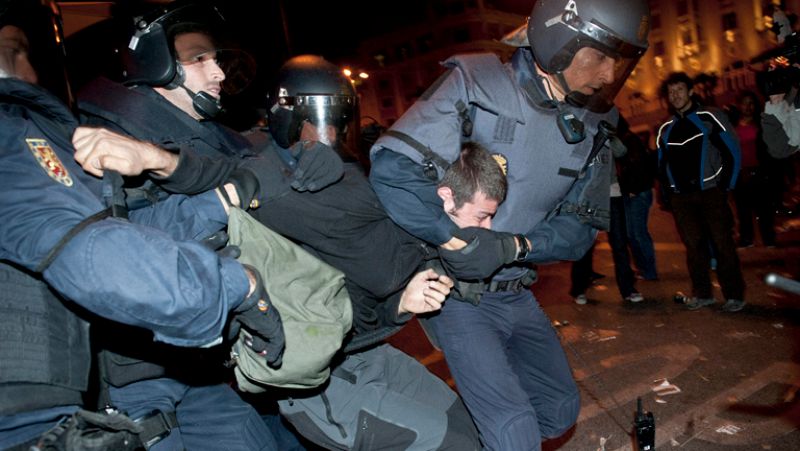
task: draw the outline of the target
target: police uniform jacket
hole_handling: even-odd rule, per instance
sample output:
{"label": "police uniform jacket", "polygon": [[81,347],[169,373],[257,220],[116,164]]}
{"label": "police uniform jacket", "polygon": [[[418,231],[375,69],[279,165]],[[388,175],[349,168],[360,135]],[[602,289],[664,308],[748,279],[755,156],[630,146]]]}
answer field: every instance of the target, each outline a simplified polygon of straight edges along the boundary
{"label": "police uniform jacket", "polygon": [[[91,223],[71,238],[42,273],[36,269],[65,235],[86,218],[105,209],[101,199],[102,181],[83,172],[72,157],[71,135],[77,124],[73,115],[61,102],[43,89],[15,79],[0,79],[0,178],[3,192],[0,200],[0,258],[36,280],[44,282],[72,310],[86,311],[118,322],[151,330],[156,340],[180,346],[200,346],[217,342],[225,325],[228,312],[245,298],[249,286],[245,272],[234,260],[220,258],[195,240],[215,232],[225,225],[227,218],[214,192],[192,197],[177,196],[155,206],[130,212],[130,221],[108,218]],[[15,371],[31,355],[30,350],[52,353],[69,353],[71,346],[53,325],[47,311],[38,312],[18,304],[23,296],[7,297],[5,289],[0,297],[5,321],[0,376],[0,388],[4,389],[26,380],[25,376],[35,370]],[[26,333],[26,326],[37,323],[50,334],[44,335]],[[83,389],[84,382],[43,381]],[[43,369],[46,378],[54,372]],[[49,363],[42,359],[42,368]]]}

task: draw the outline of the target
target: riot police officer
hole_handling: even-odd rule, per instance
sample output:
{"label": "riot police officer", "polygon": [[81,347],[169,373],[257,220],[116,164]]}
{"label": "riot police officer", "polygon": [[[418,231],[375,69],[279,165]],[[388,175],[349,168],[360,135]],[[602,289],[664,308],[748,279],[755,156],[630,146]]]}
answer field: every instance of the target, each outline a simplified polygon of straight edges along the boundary
{"label": "riot police officer", "polygon": [[[649,11],[645,0],[536,0],[527,25],[527,40],[504,65],[493,55],[459,55],[444,62],[449,69],[372,147],[371,183],[388,212],[405,230],[439,247],[444,265],[457,277],[472,281],[483,290],[479,303],[459,302],[457,293],[431,321],[433,332],[444,352],[457,385],[488,449],[539,450],[541,439],[561,435],[574,424],[581,403],[564,353],[549,321],[528,289],[527,264],[580,258],[594,241],[597,228],[608,225],[610,152],[605,142],[619,116],[612,106],[613,98],[647,47]],[[436,184],[464,141],[475,141],[504,156],[509,182],[508,197],[498,210],[490,231],[466,227],[439,213]]]}
{"label": "riot police officer", "polygon": [[[226,47],[221,32],[226,24],[220,13],[210,5],[198,2],[179,1],[164,5],[146,4],[144,11],[128,11],[117,18],[127,32],[120,52],[124,73],[116,74],[127,86],[102,78],[92,80],[78,95],[84,123],[103,127],[79,127],[73,138],[80,161],[84,153],[99,149],[109,153],[122,147],[133,152],[164,147],[173,151],[158,153],[163,157],[157,163],[172,169],[179,163],[179,156],[191,153],[206,155],[250,155],[249,145],[240,135],[211,120],[221,111],[221,92],[241,89],[252,77],[254,64],[247,54],[233,47]],[[175,416],[177,420],[169,434],[152,449],[186,448],[191,449],[279,449],[256,411],[229,386],[229,374],[222,364],[227,355],[205,350],[192,353],[161,345],[131,345],[131,336],[145,338],[143,330],[128,330],[124,335],[102,333],[99,338],[102,385],[108,403],[136,418],[149,415]],[[161,188],[150,181],[128,180],[127,201],[148,204],[153,199],[172,199]]]}
{"label": "riot police officer", "polygon": [[[276,360],[281,357],[283,332],[277,312],[264,313],[258,304],[269,303],[258,275],[230,258],[221,257],[194,239],[217,232],[228,221],[221,195],[214,190],[194,197],[178,196],[147,209],[130,211],[127,219],[110,217],[112,209],[104,209],[105,182],[84,173],[72,158],[71,136],[78,123],[65,103],[72,99],[63,68],[63,40],[57,6],[51,2],[4,0],[0,3],[0,117],[4,125],[0,137],[0,176],[3,182],[0,210],[2,217],[0,248],[2,294],[0,298],[4,335],[0,348],[3,356],[0,382],[0,448],[27,447],[51,427],[44,441],[71,440],[62,446],[81,446],[81,428],[89,426],[92,445],[112,449],[132,449],[143,442],[155,442],[169,432],[170,418],[134,423],[121,414],[106,416],[80,410],[88,388],[92,352],[89,343],[89,328],[108,320],[152,331],[151,340],[182,347],[213,346],[243,326],[260,338],[252,347]],[[171,223],[168,234],[158,226]]]}

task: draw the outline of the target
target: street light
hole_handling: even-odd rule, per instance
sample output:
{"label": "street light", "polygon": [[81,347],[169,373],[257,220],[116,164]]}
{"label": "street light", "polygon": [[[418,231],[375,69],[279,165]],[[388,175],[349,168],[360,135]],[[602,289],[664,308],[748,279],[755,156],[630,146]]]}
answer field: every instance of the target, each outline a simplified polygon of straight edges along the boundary
{"label": "street light", "polygon": [[348,77],[353,85],[356,86],[360,85],[363,81],[369,78],[369,74],[364,71],[358,71],[357,78],[354,78],[354,71],[349,68],[345,67],[342,71],[344,75]]}

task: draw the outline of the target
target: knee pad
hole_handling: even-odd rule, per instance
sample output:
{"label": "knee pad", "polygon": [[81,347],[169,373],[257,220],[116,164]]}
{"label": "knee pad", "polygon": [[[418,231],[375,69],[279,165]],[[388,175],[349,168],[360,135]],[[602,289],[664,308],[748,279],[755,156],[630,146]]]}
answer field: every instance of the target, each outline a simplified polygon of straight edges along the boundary
{"label": "knee pad", "polygon": [[541,443],[542,437],[536,417],[532,412],[525,412],[509,420],[506,424],[501,427],[500,431],[499,443],[495,445],[487,444],[487,448],[491,449],[506,450],[514,450],[525,451],[532,450],[537,451],[541,449]]}
{"label": "knee pad", "polygon": [[547,418],[540,418],[541,433],[543,437],[548,439],[557,437],[563,434],[568,430],[576,423],[580,409],[580,396],[577,387],[574,392],[564,398],[554,411],[552,415]]}

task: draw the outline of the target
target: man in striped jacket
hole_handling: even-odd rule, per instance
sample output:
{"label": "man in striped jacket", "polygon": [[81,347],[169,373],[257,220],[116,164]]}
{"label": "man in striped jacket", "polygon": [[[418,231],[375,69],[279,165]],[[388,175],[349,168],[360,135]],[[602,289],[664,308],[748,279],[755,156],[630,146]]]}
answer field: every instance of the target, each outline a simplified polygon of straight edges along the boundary
{"label": "man in striped jacket", "polygon": [[740,159],[739,145],[728,119],[721,111],[704,108],[693,99],[692,81],[684,72],[670,74],[662,85],[662,93],[668,101],[673,116],[660,127],[657,138],[659,167],[663,189],[669,197],[678,230],[687,250],[687,261],[692,283],[692,296],[685,304],[690,311],[715,304],[709,272],[712,251],[717,260],[717,275],[725,301],[722,311],[731,312],[740,311],[745,305],[743,298],[745,286],[733,236],[733,217],[727,199],[727,192],[733,189],[739,171]]}

